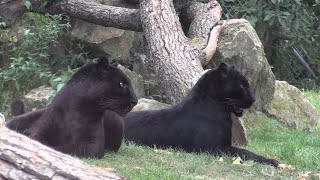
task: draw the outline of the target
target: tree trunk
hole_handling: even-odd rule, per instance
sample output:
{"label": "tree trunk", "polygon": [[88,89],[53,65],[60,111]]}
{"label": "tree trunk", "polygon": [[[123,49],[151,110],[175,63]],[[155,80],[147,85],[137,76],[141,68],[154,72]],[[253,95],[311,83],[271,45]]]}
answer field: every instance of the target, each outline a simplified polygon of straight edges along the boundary
{"label": "tree trunk", "polygon": [[[189,34],[192,39],[187,38],[183,32],[181,24],[174,8],[172,0],[140,0],[141,20],[147,43],[147,53],[146,66],[157,74],[160,80],[160,85],[165,88],[167,97],[169,98],[172,104],[176,104],[184,98],[191,87],[193,78],[197,77],[203,70],[201,63],[202,55],[207,53],[203,51],[207,44],[217,43],[217,37],[214,41],[209,41],[210,34],[212,27],[215,34],[219,33],[221,29],[214,29],[213,27],[221,17],[221,10],[220,12],[220,16],[215,19],[206,17],[212,17],[213,15],[210,8],[205,4],[206,9],[197,13],[194,11],[188,16],[187,21],[191,21],[190,25]],[[214,50],[215,52],[216,45],[215,44]]]}
{"label": "tree trunk", "polygon": [[172,0],[142,0],[140,3],[140,8],[144,10],[141,13],[141,20],[142,22],[147,44],[147,58],[145,63],[148,68],[156,73],[161,81],[161,86],[165,87],[168,97],[171,101],[174,104],[183,99],[191,86],[191,80],[203,70],[199,60],[199,50],[192,46],[190,41],[183,33],[182,28],[177,15],[175,12]]}
{"label": "tree trunk", "polygon": [[90,180],[113,179],[125,179],[125,178],[107,170],[90,166],[79,160],[68,155],[58,152],[35,141],[23,135],[14,132],[8,129],[3,125],[0,124],[0,179],[17,179],[21,180],[26,179],[76,179]]}

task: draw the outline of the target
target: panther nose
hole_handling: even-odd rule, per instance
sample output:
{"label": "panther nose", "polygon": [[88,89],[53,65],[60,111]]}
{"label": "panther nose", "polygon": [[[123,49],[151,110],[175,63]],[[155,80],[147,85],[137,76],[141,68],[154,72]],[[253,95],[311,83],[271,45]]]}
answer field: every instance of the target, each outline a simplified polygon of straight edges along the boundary
{"label": "panther nose", "polygon": [[253,104],[256,100],[256,97],[254,95],[251,100]]}
{"label": "panther nose", "polygon": [[249,91],[249,96],[251,97],[251,101],[253,104],[256,100],[256,97],[254,92],[252,90],[250,93]]}
{"label": "panther nose", "polygon": [[131,99],[130,102],[130,104],[132,107],[136,105],[138,101],[137,99]]}

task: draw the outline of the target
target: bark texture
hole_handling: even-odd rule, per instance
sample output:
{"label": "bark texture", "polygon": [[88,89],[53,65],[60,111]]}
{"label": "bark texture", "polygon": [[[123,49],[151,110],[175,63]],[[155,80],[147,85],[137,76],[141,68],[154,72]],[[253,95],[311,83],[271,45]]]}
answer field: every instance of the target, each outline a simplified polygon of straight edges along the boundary
{"label": "bark texture", "polygon": [[[197,4],[186,9],[184,12],[192,11],[188,14],[186,14],[186,24],[190,21],[190,26],[188,35],[190,38],[186,37],[183,31],[178,17],[175,11],[172,0],[140,0],[141,15],[141,19],[147,43],[147,55],[146,66],[157,74],[160,79],[161,86],[165,88],[167,97],[169,98],[172,104],[176,104],[182,100],[192,86],[192,79],[200,74],[203,70],[200,59],[205,58],[207,52],[202,51],[207,45],[211,30],[212,29],[216,32],[221,32],[212,27],[220,20],[221,12],[218,12],[218,16],[215,14],[216,10],[216,5],[221,8],[216,1],[212,1],[207,4]],[[215,43],[216,45],[217,40],[216,38]],[[210,50],[215,51],[215,49]]]}
{"label": "bark texture", "polygon": [[126,179],[113,172],[99,168],[90,166],[79,160],[68,155],[63,154],[41,144],[29,138],[8,129],[3,125],[0,124],[0,179],[17,179],[21,180],[28,179],[50,179],[61,180],[66,179],[82,180],[120,179]]}
{"label": "bark texture", "polygon": [[120,7],[105,5],[89,1],[81,0],[61,0],[54,3],[46,8],[49,13],[58,14],[64,13],[71,17],[83,20],[84,21],[89,22],[100,25],[135,31],[142,31],[142,27],[140,19],[140,14],[138,9],[132,9]]}
{"label": "bark texture", "polygon": [[184,34],[178,17],[175,11],[172,0],[140,0],[140,8],[145,10],[141,12],[141,18],[148,48],[147,53],[146,66],[160,77],[162,87],[165,87],[168,97],[173,105],[175,104],[184,98],[191,86],[191,80],[203,70],[198,58],[199,58],[199,50],[192,46],[189,40]]}
{"label": "bark texture", "polygon": [[217,1],[210,1],[206,4],[202,3],[194,3],[189,6],[183,11],[183,15],[187,19],[186,23],[191,22],[188,32],[188,37],[192,39],[193,43],[197,45],[199,49],[202,49],[200,60],[202,65],[204,66],[208,64],[216,50],[217,46],[218,38],[222,29],[221,24],[218,24],[221,18],[222,14],[222,9],[220,5]]}
{"label": "bark texture", "polygon": [[[44,13],[45,12],[53,14],[65,14],[71,17],[83,20],[92,23],[109,27],[115,27],[121,29],[131,30],[136,31],[142,31],[142,26],[140,20],[140,16],[139,9],[133,9],[122,7],[118,7],[110,5],[105,5],[97,3],[92,1],[78,0],[60,0],[50,1],[50,4],[43,8],[43,1],[39,0],[30,0],[32,7],[31,11],[40,12]],[[24,4],[24,1],[18,0],[0,0],[0,17],[2,21],[6,22],[7,26],[12,26],[16,20],[24,14],[27,10]]]}

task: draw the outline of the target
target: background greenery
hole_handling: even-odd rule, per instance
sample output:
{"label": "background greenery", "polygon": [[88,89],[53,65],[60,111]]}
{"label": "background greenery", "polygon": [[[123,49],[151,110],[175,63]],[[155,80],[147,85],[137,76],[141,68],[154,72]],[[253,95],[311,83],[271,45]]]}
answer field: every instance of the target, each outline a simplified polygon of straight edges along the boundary
{"label": "background greenery", "polygon": [[0,90],[1,94],[0,99],[0,112],[5,112],[5,115],[8,115],[8,106],[11,99],[21,97],[33,88],[40,86],[38,85],[50,84],[58,90],[59,90],[74,72],[76,68],[81,66],[86,63],[94,61],[90,59],[84,49],[83,45],[77,43],[71,47],[65,47],[65,52],[57,55],[53,55],[55,48],[58,43],[63,44],[62,38],[63,34],[68,33],[70,26],[68,18],[61,15],[45,15],[33,13],[27,13],[22,21],[9,30],[7,29],[0,28]]}
{"label": "background greenery", "polygon": [[224,18],[244,18],[248,20],[257,32],[265,48],[266,55],[269,62],[273,67],[273,71],[279,80],[284,80],[292,84],[301,88],[311,88],[319,86],[319,81],[314,81],[293,54],[292,48],[295,47],[311,67],[318,77],[320,74],[320,51],[317,50],[320,49],[320,0],[221,0],[219,1],[223,8],[224,12]]}

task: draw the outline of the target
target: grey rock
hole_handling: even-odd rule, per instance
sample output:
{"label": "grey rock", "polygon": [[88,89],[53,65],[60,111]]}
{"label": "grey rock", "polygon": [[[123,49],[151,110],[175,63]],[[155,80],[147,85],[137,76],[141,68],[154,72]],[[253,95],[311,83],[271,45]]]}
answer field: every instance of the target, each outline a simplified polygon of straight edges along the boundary
{"label": "grey rock", "polygon": [[128,58],[129,54],[129,51],[133,45],[133,41],[137,41],[138,37],[138,33],[131,31],[127,31],[111,27],[106,27],[86,22],[80,20],[76,20],[71,32],[72,36],[78,39],[83,42],[89,47],[91,47],[91,51],[97,56],[104,56],[116,54],[119,58],[124,59]]}
{"label": "grey rock", "polygon": [[264,108],[264,112],[268,115],[274,117],[278,120],[291,127],[295,129],[312,131],[316,128],[318,120],[318,116],[316,108],[311,104],[300,90],[284,81],[276,81],[275,86],[275,92],[273,96],[273,100],[268,104]]}
{"label": "grey rock", "polygon": [[231,119],[232,117],[232,144],[235,145],[247,145],[248,141],[246,130],[246,126],[245,128],[244,123],[242,117],[240,118],[232,114]]}
{"label": "grey rock", "polygon": [[168,108],[172,107],[171,106],[171,105],[159,102],[155,100],[143,98],[142,98],[138,100],[138,104],[132,109],[132,111],[136,111],[153,110],[158,110]]}
{"label": "grey rock", "polygon": [[41,86],[32,90],[23,97],[25,98],[22,99],[25,105],[25,111],[27,112],[31,111],[35,109],[41,108],[46,106],[49,101],[50,97],[52,97],[55,93],[56,92],[52,87],[48,86]]}
{"label": "grey rock", "polygon": [[219,39],[217,51],[213,59],[212,63],[207,66],[207,68],[211,68],[216,66],[222,62],[232,65],[246,76],[251,86],[255,90],[256,100],[251,110],[256,110],[261,111],[263,106],[271,101],[274,91],[275,77],[271,70],[271,68],[265,56],[264,49],[262,44],[256,32],[247,20],[241,19],[231,19],[226,21],[227,22]]}
{"label": "grey rock", "polygon": [[135,72],[128,69],[119,64],[118,67],[123,73],[127,75],[127,76],[130,80],[132,84],[134,91],[136,94],[138,98],[144,97],[144,82],[142,76],[136,73]]}

